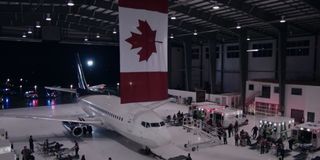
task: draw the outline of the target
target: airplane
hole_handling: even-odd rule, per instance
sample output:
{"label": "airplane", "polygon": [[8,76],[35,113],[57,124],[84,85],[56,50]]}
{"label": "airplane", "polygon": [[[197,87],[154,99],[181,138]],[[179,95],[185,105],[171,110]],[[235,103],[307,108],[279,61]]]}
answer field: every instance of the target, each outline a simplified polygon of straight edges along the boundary
{"label": "airplane", "polygon": [[145,147],[152,148],[156,148],[169,143],[171,139],[170,135],[161,117],[153,110],[169,102],[170,99],[149,103],[151,102],[137,103],[132,103],[120,104],[120,97],[113,95],[106,95],[100,94],[89,89],[86,82],[79,56],[77,54],[77,65],[78,89],[63,88],[55,87],[46,87],[46,89],[74,93],[78,95],[78,101],[74,104],[64,104],[51,107],[23,108],[4,110],[0,111],[0,117],[8,117],[28,119],[57,121],[62,122],[65,127],[75,136],[82,136],[87,127],[90,125],[103,128],[117,132],[131,140]]}

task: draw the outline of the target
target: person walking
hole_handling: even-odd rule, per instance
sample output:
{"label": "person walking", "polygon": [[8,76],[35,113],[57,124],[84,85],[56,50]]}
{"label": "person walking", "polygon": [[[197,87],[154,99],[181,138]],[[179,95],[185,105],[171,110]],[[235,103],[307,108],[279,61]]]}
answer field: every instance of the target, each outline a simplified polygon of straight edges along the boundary
{"label": "person walking", "polygon": [[290,138],[292,139],[288,140],[289,148],[291,150],[293,150],[292,146],[293,147],[294,140],[295,142],[294,138]]}
{"label": "person walking", "polygon": [[252,134],[254,140],[255,139],[256,139],[258,131],[258,127],[256,125],[252,128],[253,136]]}
{"label": "person walking", "polygon": [[34,141],[32,137],[32,134],[29,138],[29,147],[32,153],[33,151],[34,153]]}

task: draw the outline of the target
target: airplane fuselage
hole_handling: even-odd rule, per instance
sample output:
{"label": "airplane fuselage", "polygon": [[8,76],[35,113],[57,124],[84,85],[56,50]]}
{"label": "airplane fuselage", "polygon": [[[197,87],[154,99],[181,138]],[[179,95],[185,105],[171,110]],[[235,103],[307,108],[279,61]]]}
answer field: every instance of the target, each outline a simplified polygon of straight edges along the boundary
{"label": "airplane fuselage", "polygon": [[138,143],[151,148],[157,147],[170,142],[170,136],[161,118],[153,111],[148,109],[143,106],[136,103],[120,104],[120,98],[115,96],[109,95],[93,95],[81,98],[78,103],[80,104],[82,108],[89,116],[94,117],[98,119],[102,122],[101,125],[97,125],[97,127],[100,127],[115,131],[132,140]]}

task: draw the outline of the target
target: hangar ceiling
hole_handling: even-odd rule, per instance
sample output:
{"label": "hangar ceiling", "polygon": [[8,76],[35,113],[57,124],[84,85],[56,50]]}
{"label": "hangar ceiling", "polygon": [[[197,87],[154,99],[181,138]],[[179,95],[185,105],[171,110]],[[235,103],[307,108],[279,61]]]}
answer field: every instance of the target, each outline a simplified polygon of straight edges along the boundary
{"label": "hangar ceiling", "polygon": [[[169,37],[172,36],[176,39],[198,33],[198,37],[205,38],[207,34],[217,32],[219,40],[236,40],[239,35],[237,27],[246,28],[251,39],[272,38],[277,37],[278,30],[277,28],[281,19],[286,21],[288,25],[288,35],[292,36],[311,35],[319,32],[320,28],[320,0],[169,0]],[[0,39],[5,40],[10,40],[41,41],[42,29],[48,26],[58,27],[61,34],[61,41],[75,43],[118,44],[118,4],[117,0],[8,0],[6,1],[0,0]],[[48,21],[47,17],[51,17],[51,21]],[[35,27],[39,24],[41,28]],[[70,2],[74,4],[70,7]]]}

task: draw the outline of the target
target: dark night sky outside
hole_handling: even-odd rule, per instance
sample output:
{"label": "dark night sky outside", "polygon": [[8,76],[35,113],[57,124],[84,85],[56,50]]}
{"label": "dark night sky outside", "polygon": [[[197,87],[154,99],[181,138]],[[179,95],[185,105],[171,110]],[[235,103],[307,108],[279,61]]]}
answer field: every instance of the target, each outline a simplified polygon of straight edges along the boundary
{"label": "dark night sky outside", "polygon": [[[32,85],[36,84],[40,86],[51,86],[55,85],[69,88],[70,84],[77,85],[77,80],[75,66],[75,53],[79,53],[87,81],[91,85],[95,85],[103,83],[110,85],[115,85],[119,80],[119,48],[111,46],[78,45],[70,44],[47,43],[15,42],[6,42],[0,41],[0,55],[1,59],[0,66],[0,83],[3,84],[8,77],[14,82],[18,82],[20,78],[28,80],[28,84]],[[87,59],[92,59],[94,63],[93,67],[88,67],[86,63]]]}

